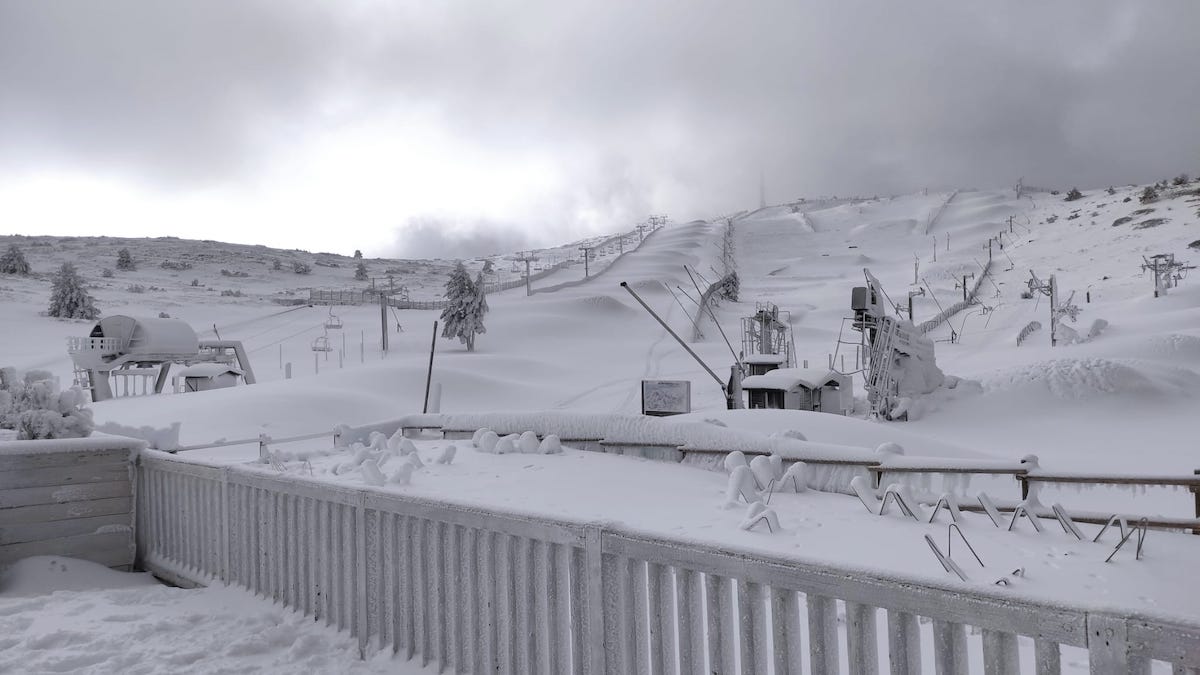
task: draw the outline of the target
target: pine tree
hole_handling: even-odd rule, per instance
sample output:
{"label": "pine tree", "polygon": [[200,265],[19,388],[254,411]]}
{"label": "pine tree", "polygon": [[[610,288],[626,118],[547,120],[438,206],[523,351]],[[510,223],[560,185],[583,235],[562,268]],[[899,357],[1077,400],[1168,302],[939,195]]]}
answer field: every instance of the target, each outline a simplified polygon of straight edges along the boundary
{"label": "pine tree", "polygon": [[116,265],[117,269],[128,271],[136,270],[136,265],[128,249],[123,247],[118,253],[117,261]]}
{"label": "pine tree", "polygon": [[28,275],[32,269],[21,251],[15,243],[10,245],[6,252],[0,258],[0,273],[9,274]]}
{"label": "pine tree", "polygon": [[474,351],[475,334],[487,332],[482,322],[483,316],[488,310],[481,275],[476,283],[472,281],[461,260],[452,272],[446,284],[446,295],[447,305],[440,318],[443,323],[442,338],[457,338],[465,344],[468,351]]}
{"label": "pine tree", "polygon": [[84,283],[71,263],[63,263],[53,279],[50,303],[47,314],[52,317],[86,319],[93,320],[99,317],[100,312],[95,306],[93,297],[85,290]]}
{"label": "pine tree", "polygon": [[359,281],[366,281],[368,278],[368,271],[365,263],[360,260],[356,267],[355,274],[355,279]]}
{"label": "pine tree", "polygon": [[354,251],[353,258],[356,259],[361,260],[363,257],[362,251],[357,249]]}

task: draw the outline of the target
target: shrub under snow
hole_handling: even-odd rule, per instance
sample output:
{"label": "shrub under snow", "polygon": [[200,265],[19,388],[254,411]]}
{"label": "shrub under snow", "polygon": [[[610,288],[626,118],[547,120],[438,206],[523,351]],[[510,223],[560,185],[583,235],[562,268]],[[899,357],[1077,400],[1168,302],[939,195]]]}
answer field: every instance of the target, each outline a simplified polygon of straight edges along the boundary
{"label": "shrub under snow", "polygon": [[81,389],[74,387],[60,392],[56,381],[46,371],[30,371],[20,378],[14,368],[2,368],[0,372],[0,428],[15,429],[22,440],[43,439],[77,438],[90,436],[94,428],[92,411],[85,406],[86,398]]}

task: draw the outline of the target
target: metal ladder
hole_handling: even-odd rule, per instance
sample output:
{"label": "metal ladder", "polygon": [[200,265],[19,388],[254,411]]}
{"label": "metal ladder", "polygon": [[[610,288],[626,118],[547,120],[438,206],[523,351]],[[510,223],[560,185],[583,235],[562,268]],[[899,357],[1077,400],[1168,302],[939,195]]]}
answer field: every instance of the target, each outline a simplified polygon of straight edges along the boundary
{"label": "metal ladder", "polygon": [[871,345],[870,354],[870,371],[867,379],[868,391],[874,393],[875,397],[871,404],[872,413],[876,415],[885,414],[889,405],[894,384],[891,377],[891,370],[894,359],[894,343],[897,332],[897,322],[889,317],[882,317],[878,320],[876,336]]}

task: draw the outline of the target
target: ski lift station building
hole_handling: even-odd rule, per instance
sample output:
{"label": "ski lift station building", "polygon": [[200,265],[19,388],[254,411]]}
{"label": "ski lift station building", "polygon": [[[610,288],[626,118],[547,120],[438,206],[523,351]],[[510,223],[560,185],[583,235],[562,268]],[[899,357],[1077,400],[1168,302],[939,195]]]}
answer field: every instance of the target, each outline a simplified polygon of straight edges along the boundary
{"label": "ski lift station building", "polygon": [[752,375],[743,379],[742,386],[748,397],[748,409],[783,409],[848,414],[853,410],[853,387],[851,377],[829,369],[811,368],[777,368],[760,375]]}
{"label": "ski lift station building", "polygon": [[[245,350],[239,340],[200,340],[189,324],[181,320],[168,318],[141,318],[122,315],[112,315],[101,319],[86,337],[68,338],[68,351],[74,362],[77,380],[91,395],[93,401],[101,401],[120,395],[162,393],[172,365],[215,364],[230,366],[229,371],[237,374],[249,385],[255,381]],[[228,381],[227,373],[203,375],[213,380],[206,388],[218,388]]]}
{"label": "ski lift station building", "polygon": [[175,388],[177,392],[197,392],[236,386],[239,379],[245,375],[240,369],[221,363],[199,363],[186,367],[175,376]]}

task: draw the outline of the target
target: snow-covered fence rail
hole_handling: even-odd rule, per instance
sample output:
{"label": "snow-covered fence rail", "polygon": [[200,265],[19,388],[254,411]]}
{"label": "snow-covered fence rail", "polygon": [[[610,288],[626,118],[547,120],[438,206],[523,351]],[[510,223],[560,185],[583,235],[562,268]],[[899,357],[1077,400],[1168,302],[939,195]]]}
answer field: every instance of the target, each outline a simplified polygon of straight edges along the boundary
{"label": "snow-covered fence rail", "polygon": [[[1088,660],[1091,673],[1136,673],[1152,659],[1166,662],[1177,673],[1200,667],[1200,625],[1086,605],[1041,602],[1004,588],[858,570],[667,537],[652,537],[621,526],[490,511],[432,500],[275,475],[248,467],[184,462],[163,453],[144,452],[137,465],[138,559],[145,568],[181,583],[227,582],[241,586],[355,634],[364,653],[372,643],[454,672],[553,673],[801,673],[836,673],[844,661],[850,672],[968,672],[968,630],[980,632],[986,673],[1060,673],[1063,646],[1085,649],[1067,658]],[[932,620],[932,635],[922,634],[921,617]]]}
{"label": "snow-covered fence rail", "polygon": [[130,566],[134,560],[133,537],[133,495],[131,479],[131,458],[145,444],[130,438],[96,435],[88,438],[0,442],[0,566],[24,557],[39,555],[61,555],[81,558],[112,567]]}
{"label": "snow-covered fence rail", "polygon": [[945,322],[952,316],[974,304],[978,291],[986,277],[991,273],[993,263],[990,259],[976,279],[965,300],[957,302],[947,307],[931,319],[918,324],[917,328],[923,334],[930,332]]}
{"label": "snow-covered fence rail", "polygon": [[923,234],[928,234],[933,227],[941,217],[952,201],[955,199],[959,192],[956,188],[948,197],[937,209],[929,214],[924,225],[924,230]]}

